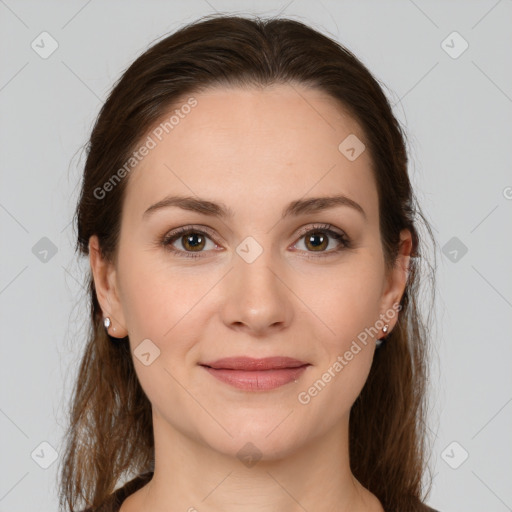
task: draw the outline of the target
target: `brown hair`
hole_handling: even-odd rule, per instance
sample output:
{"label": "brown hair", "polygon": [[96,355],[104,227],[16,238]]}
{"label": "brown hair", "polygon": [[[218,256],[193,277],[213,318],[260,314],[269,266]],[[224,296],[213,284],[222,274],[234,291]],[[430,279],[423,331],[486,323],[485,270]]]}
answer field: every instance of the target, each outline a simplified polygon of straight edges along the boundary
{"label": "brown hair", "polygon": [[[98,116],[89,141],[80,197],[75,214],[78,233],[76,250],[87,256],[89,237],[98,236],[103,257],[115,262],[123,200],[127,179],[123,179],[103,198],[94,193],[124,164],[145,135],[179,99],[216,85],[259,87],[282,83],[306,85],[329,94],[360,123],[371,158],[378,191],[381,236],[387,269],[391,269],[397,255],[400,231],[406,228],[413,234],[413,250],[408,281],[402,299],[398,322],[386,341],[376,352],[367,382],[351,409],[350,424],[350,464],[354,476],[380,500],[386,510],[397,512],[429,510],[423,503],[422,479],[426,466],[426,389],[428,364],[428,323],[419,310],[420,269],[423,261],[416,221],[422,219],[432,239],[432,232],[416,201],[408,175],[408,161],[403,132],[380,86],[367,69],[352,53],[335,41],[298,21],[280,18],[268,19],[213,15],[204,17],[156,43],[132,63],[115,85]],[[73,391],[68,429],[60,479],[60,504],[72,512],[83,503],[95,507],[105,501],[123,478],[151,470],[155,466],[151,405],[137,379],[127,338],[116,342],[105,331],[92,277],[89,272],[90,323],[88,337]]]}

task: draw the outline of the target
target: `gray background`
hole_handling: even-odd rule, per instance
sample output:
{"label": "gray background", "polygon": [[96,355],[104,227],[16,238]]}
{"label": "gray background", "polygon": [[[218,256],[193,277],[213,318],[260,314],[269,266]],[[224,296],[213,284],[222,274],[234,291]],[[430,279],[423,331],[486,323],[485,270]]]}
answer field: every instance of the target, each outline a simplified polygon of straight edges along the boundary
{"label": "gray background", "polygon": [[[0,0],[0,124],[1,156],[0,221],[2,242],[0,283],[1,341],[2,345],[0,399],[0,511],[56,511],[58,459],[66,423],[65,408],[84,341],[87,311],[82,284],[88,261],[74,260],[75,234],[71,223],[84,156],[81,151],[100,107],[120,73],[155,40],[202,15],[216,11],[288,16],[305,22],[340,41],[353,51],[386,86],[386,91],[409,135],[410,171],[421,204],[433,226],[438,243],[438,286],[434,338],[436,351],[432,366],[432,409],[429,422],[433,443],[431,465],[434,482],[429,504],[443,511],[512,511],[511,469],[512,443],[511,309],[512,157],[512,0],[452,1],[311,1],[261,2],[210,0],[170,1],[98,1],[39,2]],[[59,44],[55,52],[45,59],[30,46],[40,42],[44,30]],[[470,47],[456,58],[466,40]],[[456,30],[463,39],[449,35]]]}

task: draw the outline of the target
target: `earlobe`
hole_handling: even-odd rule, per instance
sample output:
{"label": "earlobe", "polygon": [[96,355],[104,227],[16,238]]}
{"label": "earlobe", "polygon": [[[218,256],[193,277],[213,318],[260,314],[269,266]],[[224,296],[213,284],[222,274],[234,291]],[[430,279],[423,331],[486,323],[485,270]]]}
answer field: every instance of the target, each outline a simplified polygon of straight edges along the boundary
{"label": "earlobe", "polygon": [[94,282],[97,298],[103,313],[104,323],[106,329],[108,333],[116,337],[123,337],[127,336],[122,308],[117,292],[115,284],[115,269],[112,263],[103,258],[100,247],[97,235],[92,235],[89,240],[89,260]]}

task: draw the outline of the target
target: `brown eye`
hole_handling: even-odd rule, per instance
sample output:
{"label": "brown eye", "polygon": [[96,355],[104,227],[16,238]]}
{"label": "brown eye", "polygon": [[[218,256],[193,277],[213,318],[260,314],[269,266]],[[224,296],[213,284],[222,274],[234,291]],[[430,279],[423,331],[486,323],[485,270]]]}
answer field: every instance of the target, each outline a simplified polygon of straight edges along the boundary
{"label": "brown eye", "polygon": [[[330,256],[351,247],[349,239],[343,234],[328,228],[329,227],[315,226],[314,228],[302,234],[301,239],[300,240],[304,239],[304,249],[300,248],[304,253],[305,251],[307,257],[317,257]],[[318,253],[312,255],[310,253]]]}
{"label": "brown eye", "polygon": [[306,235],[305,240],[306,247],[314,251],[323,251],[328,245],[328,237],[320,231],[316,231]]}
{"label": "brown eye", "polygon": [[165,248],[179,256],[195,258],[204,256],[201,254],[208,251],[207,243],[209,242],[214,248],[216,244],[211,240],[211,236],[199,229],[187,227],[183,227],[173,231],[164,237],[161,241],[162,244]]}
{"label": "brown eye", "polygon": [[206,241],[202,233],[192,232],[182,236],[181,239],[181,243],[185,250],[189,250],[195,252],[200,251],[204,248]]}

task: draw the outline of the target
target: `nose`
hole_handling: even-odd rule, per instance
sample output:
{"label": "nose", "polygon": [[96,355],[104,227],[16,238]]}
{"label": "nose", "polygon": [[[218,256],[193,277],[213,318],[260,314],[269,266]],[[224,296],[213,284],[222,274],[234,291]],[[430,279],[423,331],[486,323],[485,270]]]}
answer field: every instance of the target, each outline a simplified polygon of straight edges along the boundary
{"label": "nose", "polygon": [[226,277],[224,284],[224,299],[221,310],[222,319],[228,327],[258,337],[265,337],[271,334],[284,329],[290,325],[293,315],[292,293],[286,284],[286,277],[284,268],[272,260],[271,251],[263,251],[255,260],[250,263],[237,255],[233,258],[233,267]]}

